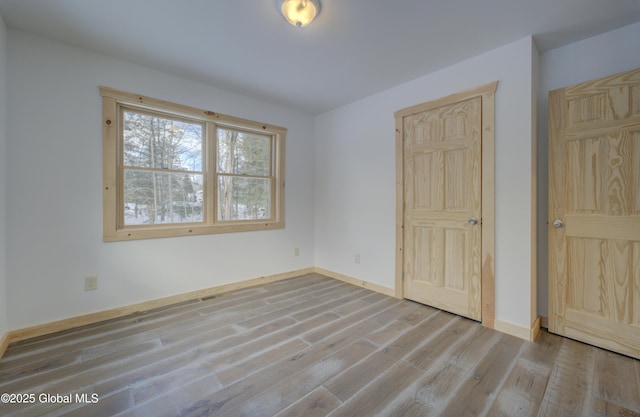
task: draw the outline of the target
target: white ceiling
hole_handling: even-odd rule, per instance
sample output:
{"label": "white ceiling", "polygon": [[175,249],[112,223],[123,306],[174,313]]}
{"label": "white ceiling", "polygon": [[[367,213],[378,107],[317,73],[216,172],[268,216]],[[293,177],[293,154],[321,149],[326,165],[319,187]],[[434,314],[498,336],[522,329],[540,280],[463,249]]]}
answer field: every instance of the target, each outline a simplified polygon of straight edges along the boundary
{"label": "white ceiling", "polygon": [[[290,26],[279,13],[276,0],[0,0],[0,13],[9,27],[20,29],[249,96],[313,113],[320,113],[430,73],[529,35],[534,35],[539,49],[544,51],[636,22],[640,21],[640,0],[321,0],[321,11],[316,21],[307,27],[299,29]],[[630,38],[629,43],[639,44],[640,40]]]}

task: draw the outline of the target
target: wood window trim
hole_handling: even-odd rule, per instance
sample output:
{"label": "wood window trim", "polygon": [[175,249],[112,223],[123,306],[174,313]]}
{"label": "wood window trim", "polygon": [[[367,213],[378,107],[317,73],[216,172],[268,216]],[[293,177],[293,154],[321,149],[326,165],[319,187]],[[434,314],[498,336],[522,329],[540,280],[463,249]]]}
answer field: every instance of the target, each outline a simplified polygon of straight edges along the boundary
{"label": "wood window trim", "polygon": [[[226,115],[211,111],[174,103],[149,97],[100,86],[103,108],[103,238],[105,242],[237,232],[281,229],[285,228],[284,213],[284,198],[285,152],[286,128]],[[272,159],[274,179],[271,192],[272,204],[272,219],[229,221],[217,222],[214,208],[215,184],[215,147],[211,145],[206,147],[206,159],[203,169],[208,177],[206,192],[207,198],[205,222],[199,223],[168,224],[143,226],[119,226],[118,216],[120,199],[119,194],[124,186],[124,181],[118,173],[119,133],[119,106],[157,112],[200,121],[212,127],[218,126],[271,135],[273,139],[273,152]]]}
{"label": "wood window trim", "polygon": [[394,113],[396,124],[395,128],[396,166],[396,254],[395,277],[395,297],[404,299],[404,280],[403,276],[404,258],[404,156],[402,117],[408,115],[477,97],[482,97],[482,177],[481,181],[482,193],[481,199],[482,213],[481,290],[482,325],[493,329],[495,325],[495,194],[495,94],[498,84],[498,80],[481,86],[400,110]]}

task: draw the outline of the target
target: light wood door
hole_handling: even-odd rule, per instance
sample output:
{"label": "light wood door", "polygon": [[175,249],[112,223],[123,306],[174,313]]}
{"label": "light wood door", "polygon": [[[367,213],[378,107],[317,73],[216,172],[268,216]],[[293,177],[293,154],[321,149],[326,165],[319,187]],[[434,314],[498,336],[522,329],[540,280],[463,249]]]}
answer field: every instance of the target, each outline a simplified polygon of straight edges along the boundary
{"label": "light wood door", "polygon": [[549,92],[549,190],[550,194],[549,223],[549,328],[553,332],[632,356],[640,358],[640,69]]}
{"label": "light wood door", "polygon": [[405,297],[426,304],[477,320],[481,320],[481,218],[481,151],[482,97],[474,98],[405,116],[401,122],[404,139],[404,275]]}

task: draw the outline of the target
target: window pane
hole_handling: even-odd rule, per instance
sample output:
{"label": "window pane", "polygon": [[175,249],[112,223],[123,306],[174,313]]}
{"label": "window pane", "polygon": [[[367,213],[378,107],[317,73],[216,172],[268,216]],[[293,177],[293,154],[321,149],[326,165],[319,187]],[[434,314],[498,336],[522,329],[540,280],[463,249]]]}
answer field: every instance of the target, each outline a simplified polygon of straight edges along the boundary
{"label": "window pane", "polygon": [[125,170],[124,195],[124,218],[125,225],[159,224],[196,222],[203,222],[202,206],[203,188],[203,175],[194,175],[154,172],[135,170]]}
{"label": "window pane", "polygon": [[271,185],[271,180],[267,178],[253,178],[226,176],[219,176],[218,204],[218,220],[223,221],[246,220],[254,220],[271,217],[270,191]]}
{"label": "window pane", "polygon": [[218,173],[261,176],[270,176],[271,144],[271,137],[269,136],[239,131],[231,129],[221,128],[217,128],[218,150]]}
{"label": "window pane", "polygon": [[192,123],[126,110],[123,114],[123,135],[124,165],[132,167],[159,168],[177,170],[202,171],[203,139],[203,125]]}

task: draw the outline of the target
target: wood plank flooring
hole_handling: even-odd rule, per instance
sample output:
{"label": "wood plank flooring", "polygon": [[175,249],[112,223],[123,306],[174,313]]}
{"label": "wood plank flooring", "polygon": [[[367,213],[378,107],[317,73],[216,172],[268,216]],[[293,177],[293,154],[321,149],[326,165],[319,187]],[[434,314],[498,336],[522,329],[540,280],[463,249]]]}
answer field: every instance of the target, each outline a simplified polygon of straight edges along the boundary
{"label": "wood plank flooring", "polygon": [[[183,416],[510,416],[640,416],[640,361],[543,332],[538,342],[531,343],[482,327],[478,323],[409,301],[403,301],[312,273],[306,276],[185,303],[12,344],[0,362],[0,393],[35,394],[35,404],[0,404],[0,416]],[[52,402],[58,395],[71,403]]]}

